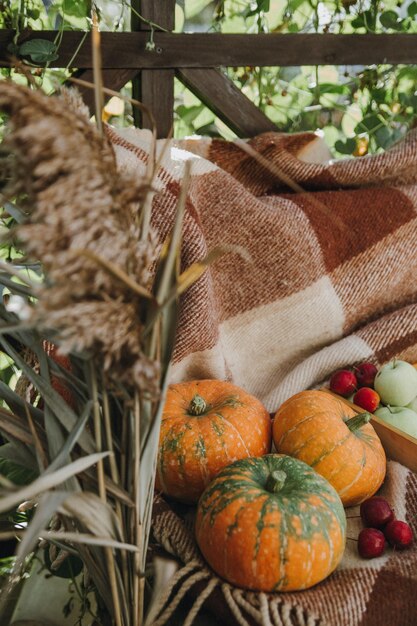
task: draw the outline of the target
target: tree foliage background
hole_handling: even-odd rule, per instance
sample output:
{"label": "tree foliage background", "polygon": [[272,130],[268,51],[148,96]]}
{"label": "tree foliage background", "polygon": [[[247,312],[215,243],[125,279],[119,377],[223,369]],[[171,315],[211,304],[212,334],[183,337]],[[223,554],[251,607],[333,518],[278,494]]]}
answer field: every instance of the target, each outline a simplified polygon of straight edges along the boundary
{"label": "tree foliage background", "polygon": [[[283,131],[321,130],[335,156],[350,155],[358,156],[386,149],[416,124],[417,86],[417,66],[377,66],[271,67],[224,68],[229,75],[249,98],[255,102]],[[254,33],[260,32],[301,33],[332,33],[417,32],[417,0],[178,0],[176,7],[176,31],[204,31]],[[3,0],[0,4],[0,28],[14,28],[19,32],[25,28],[58,30],[55,44],[29,43],[23,51],[17,46],[13,52],[23,54],[36,64],[47,63],[50,68],[59,54],[60,37],[64,29],[90,29],[91,0]],[[193,95],[177,82],[174,135],[180,137],[194,133],[231,138],[233,134]],[[132,9],[128,1],[97,0],[101,29],[106,30],[130,30],[130,10],[137,14],[134,1]],[[132,124],[130,112],[123,104],[113,101],[107,108],[106,117],[118,126]],[[47,89],[53,89],[55,81],[63,78],[66,72],[38,72]]]}

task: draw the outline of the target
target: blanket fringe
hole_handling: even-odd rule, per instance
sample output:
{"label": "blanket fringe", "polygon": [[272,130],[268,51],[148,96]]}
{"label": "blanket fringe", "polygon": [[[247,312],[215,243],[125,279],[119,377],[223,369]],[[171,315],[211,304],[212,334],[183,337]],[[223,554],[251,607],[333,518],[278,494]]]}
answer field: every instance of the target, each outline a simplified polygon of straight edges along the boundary
{"label": "blanket fringe", "polygon": [[207,585],[203,592],[199,594],[187,616],[183,626],[192,626],[200,610],[216,588],[220,590],[227,606],[239,626],[251,626],[255,624],[261,626],[325,626],[322,620],[299,605],[294,606],[282,600],[281,595],[261,593],[247,591],[237,588],[219,579],[209,568],[200,555],[192,534],[173,511],[165,511],[156,517],[153,530],[156,540],[171,554],[181,559],[185,564],[173,577],[158,603],[152,609],[152,615],[148,616],[146,626],[165,626],[185,596],[197,582],[207,580]]}

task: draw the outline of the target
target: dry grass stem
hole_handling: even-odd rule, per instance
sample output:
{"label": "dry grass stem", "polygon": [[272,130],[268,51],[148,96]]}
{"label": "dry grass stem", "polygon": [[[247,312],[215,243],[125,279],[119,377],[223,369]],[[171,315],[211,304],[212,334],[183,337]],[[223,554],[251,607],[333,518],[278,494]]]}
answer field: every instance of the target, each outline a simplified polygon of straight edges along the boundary
{"label": "dry grass stem", "polygon": [[[6,198],[17,198],[24,220],[11,232],[30,262],[41,265],[44,280],[36,285],[7,264],[0,263],[0,279],[27,307],[28,320],[17,324],[15,311],[0,308],[0,326],[11,334],[12,340],[0,333],[0,345],[26,377],[18,384],[24,400],[0,381],[0,390],[12,411],[0,409],[0,432],[10,438],[21,455],[27,456],[39,475],[23,488],[1,478],[0,513],[29,501],[37,507],[20,544],[18,556],[21,564],[43,537],[52,545],[50,558],[57,567],[68,551],[79,555],[94,585],[102,612],[118,626],[141,626],[144,618],[145,565],[150,531],[161,414],[174,342],[179,295],[204,272],[208,264],[231,248],[217,249],[180,275],[180,251],[191,164],[186,161],[174,224],[161,250],[151,221],[156,175],[170,144],[167,139],[157,159],[155,124],[144,179],[117,169],[115,154],[100,122],[103,94],[120,95],[102,87],[97,18],[93,10],[93,49],[95,86],[73,78],[76,83],[96,90],[96,117],[98,128],[91,124],[88,111],[76,92],[65,89],[54,98],[7,81],[0,81],[0,110],[9,116],[0,159],[7,160],[10,177],[2,192]],[[132,104],[153,117],[140,102],[128,99]],[[53,523],[59,518],[59,530]]]}
{"label": "dry grass stem", "polygon": [[143,192],[141,181],[118,172],[113,151],[106,138],[101,136],[84,115],[86,108],[64,89],[65,104],[71,103],[76,109],[53,104],[55,99],[4,81],[0,90],[0,107],[10,115],[9,130],[4,143],[5,148],[14,155],[14,177],[5,191],[10,195],[23,195],[27,197],[25,207],[30,215],[28,223],[18,227],[16,233],[31,258],[42,262],[49,283],[40,288],[32,322],[46,329],[59,329],[62,337],[61,348],[62,353],[90,351],[101,355],[106,371],[120,372],[120,380],[132,389],[138,386],[152,394],[158,394],[159,365],[144,355],[141,344],[141,322],[145,305],[143,299],[150,296],[151,274],[158,252],[152,233],[144,240],[137,220],[139,199]]}
{"label": "dry grass stem", "polygon": [[100,39],[101,41],[98,25],[97,11],[94,4],[91,11],[92,15],[92,47],[93,69],[95,92],[95,114],[97,127],[101,136],[103,135],[102,114],[104,104],[103,91],[102,68],[101,50]]}

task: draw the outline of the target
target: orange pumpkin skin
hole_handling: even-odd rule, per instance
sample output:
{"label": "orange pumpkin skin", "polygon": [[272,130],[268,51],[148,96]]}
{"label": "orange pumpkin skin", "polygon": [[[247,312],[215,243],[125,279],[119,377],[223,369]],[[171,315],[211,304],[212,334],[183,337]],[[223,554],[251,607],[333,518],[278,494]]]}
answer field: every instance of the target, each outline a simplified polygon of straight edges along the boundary
{"label": "orange pumpkin skin", "polygon": [[342,558],[345,546],[346,518],[342,503],[337,493],[329,483],[306,464],[285,455],[269,454],[261,458],[241,460],[224,469],[206,489],[199,500],[196,521],[196,539],[202,553],[216,573],[234,585],[254,590],[269,592],[307,589],[327,577],[336,567]]}
{"label": "orange pumpkin skin", "polygon": [[228,382],[217,380],[199,380],[171,385],[168,390],[161,423],[156,481],[156,488],[168,495],[182,502],[193,503],[197,501],[204,489],[222,468],[241,458],[264,455],[271,450],[271,420],[269,414],[261,402],[240,388]]}
{"label": "orange pumpkin skin", "polygon": [[287,400],[277,411],[273,423],[273,441],[278,452],[288,454],[307,463],[328,480],[338,492],[345,506],[352,506],[360,503],[375,493],[383,482],[386,471],[386,459],[384,449],[373,427],[367,423],[351,431],[345,422],[357,414],[340,400],[325,392],[312,390],[300,392]]}

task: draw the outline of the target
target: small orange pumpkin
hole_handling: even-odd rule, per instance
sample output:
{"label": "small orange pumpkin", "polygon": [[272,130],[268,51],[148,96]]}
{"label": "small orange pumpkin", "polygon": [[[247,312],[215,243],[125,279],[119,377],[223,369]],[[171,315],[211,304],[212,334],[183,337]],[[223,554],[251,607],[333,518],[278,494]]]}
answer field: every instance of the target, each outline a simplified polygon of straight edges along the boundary
{"label": "small orange pumpkin", "polygon": [[271,445],[271,420],[268,412],[259,400],[238,387],[228,382],[217,380],[198,380],[171,385],[168,390],[162,417],[157,468],[156,487],[164,493],[180,501],[191,503],[196,502],[204,489],[222,468],[239,459],[254,456],[260,456],[269,452]]}
{"label": "small orange pumpkin", "polygon": [[312,390],[300,392],[287,400],[277,411],[273,423],[273,441],[278,452],[284,453],[306,462],[329,481],[338,492],[345,506],[352,506],[358,504],[374,494],[383,482],[386,471],[386,459],[383,447],[374,429],[368,422],[371,416],[368,412],[357,415],[354,410],[338,399],[325,392]]}
{"label": "small orange pumpkin", "polygon": [[215,572],[233,584],[250,589],[269,592],[278,591],[294,591],[308,588],[326,578],[336,567],[342,558],[345,546],[346,518],[342,503],[336,491],[328,482],[305,463],[285,455],[270,454],[259,458],[243,459],[223,469],[207,488],[199,500],[196,521],[196,540],[204,556]]}

